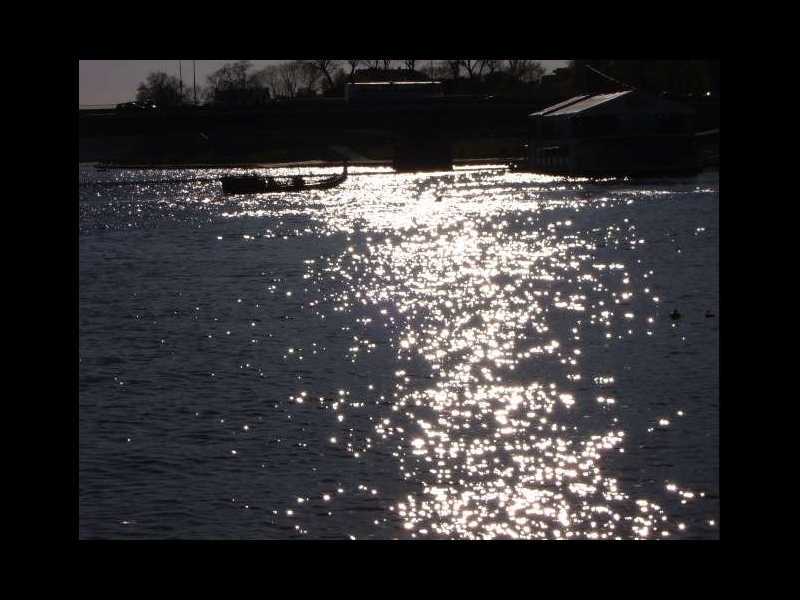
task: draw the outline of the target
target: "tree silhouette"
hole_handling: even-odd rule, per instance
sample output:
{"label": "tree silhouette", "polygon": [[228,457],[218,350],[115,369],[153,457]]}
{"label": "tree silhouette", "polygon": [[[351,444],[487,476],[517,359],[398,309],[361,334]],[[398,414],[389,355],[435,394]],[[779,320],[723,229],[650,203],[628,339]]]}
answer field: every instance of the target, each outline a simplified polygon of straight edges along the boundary
{"label": "tree silhouette", "polygon": [[449,69],[453,79],[458,79],[460,75],[460,72],[462,64],[462,60],[445,60],[446,65]]}
{"label": "tree silhouette", "polygon": [[349,79],[343,68],[338,68],[333,74],[333,85],[322,92],[324,96],[333,97],[340,97],[344,95],[345,86]]}
{"label": "tree silhouette", "polygon": [[492,74],[496,71],[502,69],[501,61],[488,59],[483,61],[488,75]]}
{"label": "tree silhouette", "polygon": [[348,76],[350,81],[353,81],[355,72],[357,68],[363,61],[360,59],[352,59],[344,61],[350,66],[350,71]]}
{"label": "tree silhouette", "polygon": [[249,71],[252,66],[251,61],[244,60],[233,63],[227,63],[219,69],[207,76],[207,81],[210,88],[217,90],[246,89],[258,84],[258,79],[250,76]]}
{"label": "tree silhouette", "polygon": [[302,96],[315,95],[317,86],[320,76],[320,72],[316,65],[310,62],[302,61],[297,61],[299,72],[300,91],[302,91]]}
{"label": "tree silhouette", "polygon": [[429,65],[422,67],[421,72],[426,75],[432,80],[437,80],[446,79],[450,74],[450,70],[448,64],[442,61],[438,61],[435,63],[431,62]]}
{"label": "tree silhouette", "polygon": [[281,95],[292,98],[296,97],[298,89],[300,86],[300,80],[302,67],[302,63],[296,62],[286,63],[279,66],[279,79]]}
{"label": "tree silhouette", "polygon": [[521,82],[526,82],[537,81],[543,76],[545,71],[541,64],[532,60],[507,60],[508,72],[513,78]]}
{"label": "tree silhouette", "polygon": [[252,71],[252,62],[247,60],[242,60],[232,63],[226,63],[219,69],[208,75],[206,79],[208,84],[205,93],[206,100],[211,102],[224,104],[244,102],[250,102],[255,96],[261,96],[258,92],[267,89],[267,69]]}
{"label": "tree silhouette", "polygon": [[266,70],[265,77],[274,85],[275,95],[292,98],[316,94],[316,85],[320,76],[320,70],[310,62],[298,60],[274,66],[274,70]]}
{"label": "tree silhouette", "polygon": [[461,60],[460,62],[467,72],[470,78],[471,79],[480,78],[487,61],[483,60]]}
{"label": "tree silhouette", "polygon": [[325,77],[328,85],[328,89],[332,89],[335,85],[332,74],[337,69],[338,65],[337,61],[319,59],[321,60],[315,60],[309,61],[310,65],[319,70]]}
{"label": "tree silhouette", "polygon": [[282,95],[281,92],[281,75],[279,65],[269,65],[255,72],[252,77],[259,82],[270,91],[270,94],[274,97]]}
{"label": "tree silhouette", "polygon": [[185,103],[187,99],[187,91],[182,88],[180,80],[176,77],[163,72],[151,72],[147,77],[146,81],[139,84],[137,89],[136,100],[140,102],[145,102],[149,101],[154,103],[160,107],[171,107],[178,106]]}

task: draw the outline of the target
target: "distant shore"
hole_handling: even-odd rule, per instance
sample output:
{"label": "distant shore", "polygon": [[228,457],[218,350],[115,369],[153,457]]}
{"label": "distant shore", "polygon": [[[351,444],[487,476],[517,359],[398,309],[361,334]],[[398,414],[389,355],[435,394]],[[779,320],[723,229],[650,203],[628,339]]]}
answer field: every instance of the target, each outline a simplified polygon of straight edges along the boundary
{"label": "distant shore", "polygon": [[[256,169],[279,168],[339,168],[343,165],[343,161],[324,160],[311,160],[307,161],[275,162],[245,162],[211,163],[116,163],[109,164],[109,168],[140,169],[184,169],[245,168]],[[454,159],[453,164],[457,166],[487,165],[496,164],[506,164],[513,160],[520,160],[501,157],[491,158]],[[392,160],[350,160],[346,163],[351,167],[392,167]],[[102,165],[101,161],[80,161],[79,165]]]}

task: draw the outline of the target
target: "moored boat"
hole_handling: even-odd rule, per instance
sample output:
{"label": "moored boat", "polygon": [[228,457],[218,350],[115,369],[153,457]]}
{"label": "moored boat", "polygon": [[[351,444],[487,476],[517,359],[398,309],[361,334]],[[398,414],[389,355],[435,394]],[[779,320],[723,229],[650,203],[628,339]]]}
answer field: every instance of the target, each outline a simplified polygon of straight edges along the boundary
{"label": "moored boat", "polygon": [[340,185],[347,179],[347,165],[345,164],[342,173],[315,181],[310,181],[300,176],[295,176],[283,181],[271,176],[251,175],[242,175],[226,176],[221,179],[224,194],[285,193],[300,192],[310,190],[320,190],[331,189]]}

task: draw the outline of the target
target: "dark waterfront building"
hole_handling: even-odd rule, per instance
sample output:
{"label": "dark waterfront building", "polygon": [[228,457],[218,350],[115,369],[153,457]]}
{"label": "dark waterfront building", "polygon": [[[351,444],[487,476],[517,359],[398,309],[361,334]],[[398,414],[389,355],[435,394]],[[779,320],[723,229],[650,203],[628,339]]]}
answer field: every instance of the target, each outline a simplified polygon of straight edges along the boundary
{"label": "dark waterfront building", "polygon": [[396,172],[443,171],[453,170],[453,145],[446,140],[417,133],[397,139],[394,148],[394,156],[392,165]]}
{"label": "dark waterfront building", "polygon": [[553,101],[570,96],[575,93],[574,70],[568,67],[565,67],[556,69],[551,73],[542,77],[538,85],[537,94],[543,100],[548,100]]}
{"label": "dark waterfront building", "polygon": [[540,172],[580,176],[627,176],[676,174],[696,172],[700,165],[696,148],[694,130],[694,108],[645,92],[628,90],[608,94],[580,95],[530,115],[530,123],[527,168]]}
{"label": "dark waterfront building", "polygon": [[378,82],[348,83],[345,88],[345,98],[348,103],[371,102],[383,103],[425,100],[444,96],[441,82],[435,81],[392,81],[390,82]]}

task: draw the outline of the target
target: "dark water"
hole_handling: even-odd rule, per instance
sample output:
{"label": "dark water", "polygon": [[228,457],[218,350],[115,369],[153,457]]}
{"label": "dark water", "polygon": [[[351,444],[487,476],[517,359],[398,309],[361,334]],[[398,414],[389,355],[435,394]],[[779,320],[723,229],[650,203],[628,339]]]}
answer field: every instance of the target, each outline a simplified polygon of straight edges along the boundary
{"label": "dark water", "polygon": [[337,190],[284,197],[224,197],[213,182],[95,186],[96,180],[214,177],[209,171],[102,173],[82,167],[80,190],[80,537],[85,538],[280,539],[531,538],[719,538],[718,243],[719,197],[715,172],[691,179],[599,183],[487,171],[408,175],[358,174]]}

